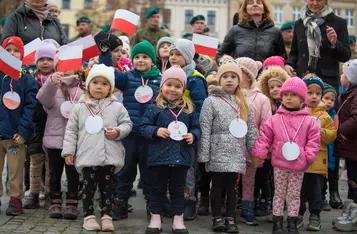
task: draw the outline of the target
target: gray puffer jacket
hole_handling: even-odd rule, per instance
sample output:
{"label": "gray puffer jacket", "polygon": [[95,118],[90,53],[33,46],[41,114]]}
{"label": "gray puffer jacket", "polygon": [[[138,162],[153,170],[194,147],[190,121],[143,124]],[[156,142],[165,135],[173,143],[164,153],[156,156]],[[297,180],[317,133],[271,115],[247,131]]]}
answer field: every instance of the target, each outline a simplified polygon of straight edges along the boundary
{"label": "gray puffer jacket", "polygon": [[[103,120],[105,128],[114,128],[121,134],[116,140],[109,140],[106,138],[104,130],[94,135],[87,133],[85,126],[86,119],[90,116],[90,114],[85,104],[85,96],[82,96],[79,101],[72,110],[66,129],[63,145],[62,157],[74,155],[75,166],[80,173],[84,166],[85,167],[113,165],[118,168],[124,167],[125,150],[122,144],[121,140],[127,136],[131,132],[133,124],[125,107],[113,96],[111,98],[102,99],[97,103],[88,99],[87,104],[95,114],[101,109],[104,109],[99,115]],[[114,102],[109,105],[112,99]]]}
{"label": "gray puffer jacket", "polygon": [[235,111],[224,101],[219,97],[222,96],[233,105],[238,108],[238,105],[230,95],[226,94],[220,86],[215,86],[211,85],[209,88],[209,97],[204,102],[200,116],[200,125],[202,133],[201,140],[198,147],[198,162],[206,163],[206,172],[234,172],[244,174],[246,170],[246,161],[245,152],[251,152],[257,138],[257,131],[254,119],[254,110],[252,104],[249,103],[249,109],[247,125],[248,125],[248,134],[243,138],[235,138],[229,131],[229,124],[237,115]]}

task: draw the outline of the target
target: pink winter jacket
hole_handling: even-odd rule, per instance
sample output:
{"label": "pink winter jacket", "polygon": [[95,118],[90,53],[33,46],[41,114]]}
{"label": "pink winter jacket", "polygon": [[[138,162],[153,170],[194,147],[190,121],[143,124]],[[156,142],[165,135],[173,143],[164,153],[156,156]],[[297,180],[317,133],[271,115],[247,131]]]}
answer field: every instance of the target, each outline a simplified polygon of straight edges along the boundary
{"label": "pink winter jacket", "polygon": [[[60,111],[60,107],[62,103],[68,100],[63,94],[60,86],[56,86],[52,81],[52,79],[48,79],[45,83],[40,89],[37,95],[37,98],[44,108],[48,115],[43,139],[43,146],[48,149],[62,149],[66,125],[68,120],[63,117]],[[64,83],[68,88],[69,94],[73,96],[75,92],[77,86],[79,82],[78,76],[74,76],[66,79]],[[77,102],[83,93],[83,89],[79,88],[74,102]]]}
{"label": "pink winter jacket", "polygon": [[[320,148],[320,130],[311,116],[307,108],[292,112],[288,111],[283,107],[281,106],[273,117],[266,121],[261,128],[259,137],[252,151],[253,156],[264,160],[266,158],[269,150],[272,146],[272,165],[280,169],[295,171],[304,171],[315,161]],[[288,133],[291,140],[293,138],[304,116],[306,117],[294,142],[300,147],[300,155],[295,161],[287,161],[282,154],[282,150],[283,146],[288,140],[281,121],[281,115],[286,123]]]}

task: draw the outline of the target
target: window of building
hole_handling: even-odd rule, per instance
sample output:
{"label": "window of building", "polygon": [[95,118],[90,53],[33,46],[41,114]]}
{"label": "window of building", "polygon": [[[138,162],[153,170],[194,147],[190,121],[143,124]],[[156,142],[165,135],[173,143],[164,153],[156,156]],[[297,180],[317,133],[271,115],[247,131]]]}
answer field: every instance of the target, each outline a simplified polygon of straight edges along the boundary
{"label": "window of building", "polygon": [[293,7],[293,12],[292,10],[293,17],[293,21],[297,21],[301,16],[301,8],[299,7]]}
{"label": "window of building", "polygon": [[185,24],[190,24],[190,22],[194,14],[194,11],[190,9],[186,9],[185,12]]}
{"label": "window of building", "polygon": [[336,8],[334,9],[333,10],[334,14],[338,16],[341,16],[341,10],[337,8]]}
{"label": "window of building", "polygon": [[70,9],[71,5],[71,4],[70,0],[62,0],[62,9]]}
{"label": "window of building", "polygon": [[68,39],[69,35],[69,24],[62,24],[62,27]]}
{"label": "window of building", "polygon": [[207,24],[210,25],[215,25],[216,23],[216,11],[210,10],[208,11],[207,12]]}
{"label": "window of building", "polygon": [[274,21],[279,24],[283,23],[283,7],[281,6],[275,6],[273,7],[274,13]]}
{"label": "window of building", "polygon": [[351,10],[346,10],[346,17],[347,25],[349,28],[353,28],[354,26],[354,10],[349,9]]}
{"label": "window of building", "polygon": [[93,0],[85,0],[84,3],[84,8],[87,9],[92,9],[93,7]]}

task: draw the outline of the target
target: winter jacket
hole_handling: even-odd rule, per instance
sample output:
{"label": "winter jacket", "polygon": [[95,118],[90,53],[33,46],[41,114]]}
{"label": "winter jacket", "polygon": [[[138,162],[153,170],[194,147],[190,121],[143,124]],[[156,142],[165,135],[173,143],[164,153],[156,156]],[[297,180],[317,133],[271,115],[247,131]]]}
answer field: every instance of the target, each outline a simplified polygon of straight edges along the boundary
{"label": "winter jacket", "polygon": [[337,135],[337,130],[334,125],[333,121],[329,115],[326,111],[326,106],[321,100],[319,104],[316,108],[308,108],[311,115],[317,118],[321,125],[320,132],[321,130],[321,139],[320,150],[317,155],[317,157],[313,164],[306,170],[307,173],[320,174],[328,175],[328,158],[327,145],[335,140]]}
{"label": "winter jacket", "polygon": [[274,26],[274,22],[269,23],[264,20],[258,27],[254,21],[242,24],[234,25],[225,37],[223,42],[220,47],[217,54],[217,64],[219,64],[219,60],[224,54],[228,54],[234,58],[241,57],[248,57],[254,60],[263,62],[266,59],[271,56],[281,56],[285,57],[285,47],[283,39],[280,30]]}
{"label": "winter jacket", "polygon": [[155,49],[160,38],[165,37],[170,37],[170,34],[164,30],[163,30],[159,28],[152,28],[146,27],[148,28],[145,28],[138,30],[134,36],[130,41],[130,46],[133,47],[138,43],[144,40],[146,40],[150,42],[153,46]]}
{"label": "winter jacket", "polygon": [[68,43],[67,37],[58,19],[50,14],[48,14],[47,18],[41,23],[38,17],[34,13],[34,12],[23,4],[19,7],[7,17],[3,30],[1,41],[8,37],[12,36],[16,36],[20,37],[25,45],[38,37],[42,40],[47,39],[51,39],[55,40],[58,44],[63,45]]}
{"label": "winter jacket", "polygon": [[[30,137],[34,129],[34,124],[32,123],[37,101],[36,100],[36,95],[38,91],[37,84],[36,82],[28,72],[22,69],[20,79],[18,80],[13,79],[1,72],[0,73],[1,90],[0,91],[0,138],[13,139],[13,134],[18,134],[22,136],[27,141]],[[10,91],[10,83],[12,79],[12,83],[13,89],[20,97],[21,102],[19,107],[14,110],[10,110],[4,105],[3,100],[3,95]]]}
{"label": "winter jacket", "polygon": [[[346,92],[341,94],[339,102],[341,106],[338,115],[339,121],[338,138],[336,142],[336,150],[341,158],[357,161],[357,101],[357,85],[348,88]],[[347,139],[342,139],[341,135]]]}
{"label": "winter jacket", "polygon": [[[294,111],[290,112],[281,106],[273,117],[264,123],[260,131],[260,134],[252,152],[252,155],[261,159],[266,159],[268,152],[272,147],[272,165],[280,169],[292,171],[304,171],[315,161],[320,148],[320,130],[312,117],[311,117],[307,108],[302,109],[298,111]],[[282,154],[282,149],[284,144],[289,141],[286,135],[281,121],[281,117],[283,118],[286,124],[290,140],[293,138],[303,118],[306,117],[294,142],[300,147],[300,155],[295,161],[287,161]]]}
{"label": "winter jacket", "polygon": [[[303,77],[306,72],[313,72],[325,82],[333,86],[337,91],[340,78],[339,75],[339,62],[345,62],[349,60],[351,56],[351,51],[349,47],[347,25],[346,20],[339,17],[332,13],[325,17],[325,22],[320,27],[322,38],[322,45],[320,48],[320,57],[316,69],[308,68],[309,55],[306,32],[306,28],[303,24],[302,18],[295,22],[292,45],[289,58],[287,59],[286,64],[292,66],[299,77]],[[326,28],[327,24],[337,32],[337,43],[335,48],[332,48],[327,37]]]}
{"label": "winter jacket", "polygon": [[[336,168],[336,158],[334,153],[335,143],[333,142],[327,145],[328,159],[328,170],[335,170]],[[328,113],[333,121],[334,120],[337,113],[335,109],[330,109],[328,112]]]}
{"label": "winter jacket", "polygon": [[234,101],[233,97],[227,94],[223,91],[222,87],[211,85],[209,87],[209,97],[204,102],[200,117],[200,125],[202,134],[202,138],[198,148],[198,162],[202,163],[206,163],[206,172],[232,172],[244,174],[246,170],[246,159],[245,154],[247,150],[250,153],[255,143],[257,136],[257,130],[255,126],[253,105],[249,104],[249,112],[247,120],[248,132],[246,136],[242,138],[235,138],[229,131],[230,122],[235,119],[237,115],[236,111],[223,100],[219,97],[223,97],[233,105],[238,108],[238,104]]}
{"label": "winter jacket", "polygon": [[[103,166],[112,165],[118,168],[122,168],[124,164],[125,150],[122,144],[121,140],[127,136],[128,136],[132,128],[132,122],[127,111],[122,104],[118,102],[114,95],[110,98],[102,99],[97,102],[89,100],[87,102],[85,95],[83,95],[73,109],[67,125],[63,143],[63,147],[62,156],[65,157],[69,155],[75,156],[75,163],[76,169],[80,172],[84,167]],[[89,107],[95,113],[101,109],[103,110],[99,115],[103,120],[103,127],[108,128],[115,128],[120,134],[118,138],[114,140],[108,140],[105,135],[105,131],[103,130],[96,134],[88,134],[85,128],[85,123],[87,119],[91,115],[85,104],[86,102]]]}
{"label": "winter jacket", "polygon": [[[43,139],[43,144],[45,148],[54,149],[63,149],[63,140],[65,132],[65,128],[68,121],[67,119],[63,117],[60,111],[60,107],[62,103],[68,100],[68,97],[64,96],[60,86],[55,85],[50,77],[45,83],[39,91],[37,95],[37,98],[44,107],[47,113],[47,118],[44,136]],[[66,85],[68,88],[69,94],[73,96],[77,86],[80,80],[73,78],[67,78],[65,84],[63,81],[62,85]],[[83,94],[83,90],[79,88],[77,94],[75,98],[75,102],[77,102],[82,94]]]}
{"label": "winter jacket", "polygon": [[[177,141],[174,140],[169,137],[164,139],[157,136],[157,132],[159,128],[167,128],[170,123],[176,119],[169,110],[169,107],[162,109],[153,104],[147,110],[141,122],[139,129],[139,133],[147,139],[149,139],[148,144],[148,166],[170,165],[185,166],[190,167],[192,155],[194,153],[194,149],[192,145],[188,145],[185,140]],[[191,114],[182,113],[177,120],[184,123],[188,129],[188,133],[192,133],[194,137],[194,143],[199,141],[201,136],[198,117],[198,116],[194,110]],[[182,109],[180,108],[170,109],[176,114]]]}

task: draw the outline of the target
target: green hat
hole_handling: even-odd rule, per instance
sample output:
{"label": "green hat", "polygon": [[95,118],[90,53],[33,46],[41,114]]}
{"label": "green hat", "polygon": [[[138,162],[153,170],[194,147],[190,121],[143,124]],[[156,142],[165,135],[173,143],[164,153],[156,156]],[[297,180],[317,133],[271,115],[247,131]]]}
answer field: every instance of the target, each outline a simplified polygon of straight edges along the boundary
{"label": "green hat", "polygon": [[350,35],[349,38],[349,44],[352,44],[356,42],[356,36]]}
{"label": "green hat", "polygon": [[204,30],[205,33],[208,33],[210,30],[207,26]]}
{"label": "green hat", "polygon": [[169,29],[167,25],[165,24],[164,23],[161,27],[161,29]]}
{"label": "green hat", "polygon": [[0,21],[0,25],[4,26],[3,25],[5,24],[6,18],[7,17],[3,17]]}
{"label": "green hat", "polygon": [[102,30],[100,31],[107,32],[110,30],[111,25],[106,25],[102,27],[104,28],[100,29]]}
{"label": "green hat", "polygon": [[83,16],[79,18],[78,18],[76,22],[77,26],[81,23],[84,22],[90,24],[91,22],[91,21],[88,17],[84,16]]}
{"label": "green hat", "polygon": [[160,13],[160,8],[152,8],[148,10],[145,16],[145,18],[150,18],[152,15]]}
{"label": "green hat", "polygon": [[288,22],[284,23],[280,29],[282,31],[292,29],[294,28],[294,23],[292,22]]}
{"label": "green hat", "polygon": [[191,19],[190,24],[192,25],[198,20],[205,20],[205,17],[202,15],[198,15],[196,16],[195,16]]}
{"label": "green hat", "polygon": [[142,53],[147,55],[152,59],[153,63],[156,63],[156,55],[155,50],[151,43],[146,40],[144,40],[134,46],[131,52],[131,58],[134,59],[134,58],[137,54]]}
{"label": "green hat", "polygon": [[193,37],[193,33],[186,33],[182,36],[182,38],[186,39],[190,37],[192,38]]}

